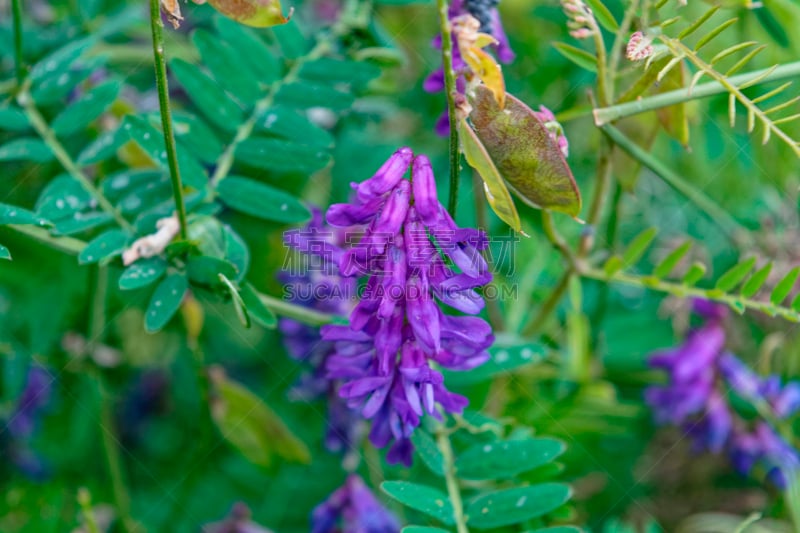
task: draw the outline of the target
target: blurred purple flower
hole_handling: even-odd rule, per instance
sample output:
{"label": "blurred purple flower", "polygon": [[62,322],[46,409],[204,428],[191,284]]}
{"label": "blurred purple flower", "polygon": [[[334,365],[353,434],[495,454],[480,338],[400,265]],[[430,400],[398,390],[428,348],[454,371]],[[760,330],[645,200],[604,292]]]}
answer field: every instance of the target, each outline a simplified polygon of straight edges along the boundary
{"label": "blurred purple flower", "polygon": [[352,474],[347,479],[344,485],[337,489],[322,503],[313,510],[311,518],[311,533],[396,533],[400,531],[400,524],[396,517],[390,512],[378,501],[359,476]]}
{"label": "blurred purple flower", "polygon": [[251,521],[251,511],[245,504],[240,502],[235,504],[226,518],[222,521],[209,524],[203,527],[203,533],[273,533],[268,529],[263,527]]}
{"label": "blurred purple flower", "polygon": [[[319,209],[313,208],[312,219],[303,229],[287,231],[284,236],[285,246],[300,253],[305,263],[298,269],[283,270],[279,275],[290,301],[309,308],[346,317],[352,310],[357,280],[339,275],[337,264],[342,254],[346,239],[345,232],[325,225]],[[288,354],[297,361],[305,363],[308,368],[289,393],[291,399],[302,401],[326,399],[328,408],[327,426],[325,444],[330,451],[339,452],[353,448],[357,438],[356,433],[359,416],[346,406],[338,394],[338,384],[326,377],[325,362],[334,351],[333,343],[323,340],[318,329],[288,318],[282,318],[279,322],[279,328],[283,335],[283,342]]]}
{"label": "blurred purple flower", "polygon": [[12,463],[23,473],[34,480],[42,480],[47,477],[48,471],[46,464],[31,447],[30,440],[34,434],[38,420],[51,398],[54,378],[46,368],[38,365],[32,365],[28,372],[25,385],[14,409],[10,414],[6,423],[6,429],[3,441],[3,446]]}
{"label": "blurred purple flower", "polygon": [[[449,392],[444,386],[442,374],[430,367],[430,361],[450,370],[469,370],[489,359],[487,349],[494,340],[490,326],[478,317],[445,315],[439,307],[442,303],[467,314],[478,314],[485,303],[475,290],[492,279],[487,264],[479,252],[488,245],[485,234],[477,230],[459,228],[437,200],[434,174],[425,155],[414,156],[409,148],[401,148],[369,179],[354,186],[356,198],[352,203],[332,205],[326,214],[330,225],[345,227],[358,225],[362,238],[342,254],[339,265],[341,273],[368,277],[362,296],[350,315],[350,325],[327,325],[322,328],[323,339],[334,343],[335,351],[326,361],[328,377],[343,382],[338,394],[367,419],[372,419],[371,442],[379,448],[392,444],[387,456],[389,462],[411,464],[413,448],[409,438],[426,413],[438,418],[437,403],[447,412],[460,413],[467,404],[467,398]],[[410,166],[414,184],[403,178]]]}
{"label": "blurred purple flower", "polygon": [[645,391],[645,399],[653,411],[656,422],[680,427],[693,438],[696,448],[718,453],[724,451],[737,471],[747,475],[757,466],[762,467],[771,481],[781,489],[800,466],[800,457],[795,449],[783,440],[767,421],[761,419],[751,422],[740,416],[729,403],[728,392],[732,390],[752,404],[760,404],[771,411],[775,419],[782,420],[796,412],[800,406],[800,384],[792,383],[782,386],[777,375],[766,378],[759,376],[732,354],[724,351],[725,334],[722,322],[728,312],[724,307],[704,300],[694,300],[693,310],[706,320],[701,327],[690,331],[682,346],[652,354],[649,365],[666,371],[669,379],[665,385],[648,387]]}
{"label": "blurred purple flower", "polygon": [[[514,60],[515,56],[502,25],[496,6],[497,2],[478,0],[453,0],[449,6],[448,15],[451,22],[455,19],[469,13],[481,22],[481,31],[490,34],[497,40],[497,44],[492,46],[499,61],[506,64],[510,63]],[[467,65],[461,56],[458,44],[453,35],[452,58],[458,93],[463,95],[466,89],[465,72]],[[444,69],[440,67],[429,75],[423,83],[423,89],[430,93],[443,92],[445,88],[444,79]],[[435,128],[436,133],[442,136],[447,136],[449,132],[449,124],[447,110],[437,121]],[[441,49],[442,41],[442,35],[437,35],[433,41],[434,48]]]}

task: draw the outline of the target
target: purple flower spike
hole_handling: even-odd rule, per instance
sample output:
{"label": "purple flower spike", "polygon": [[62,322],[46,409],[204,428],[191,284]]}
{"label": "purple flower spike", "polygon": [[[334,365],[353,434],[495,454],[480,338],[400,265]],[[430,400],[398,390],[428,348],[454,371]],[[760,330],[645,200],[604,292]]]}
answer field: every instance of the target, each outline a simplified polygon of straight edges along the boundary
{"label": "purple flower spike", "polygon": [[396,533],[400,531],[400,524],[396,517],[381,504],[359,476],[352,474],[347,479],[344,485],[332,493],[329,498],[314,509],[311,518],[311,533]]}
{"label": "purple flower spike", "polygon": [[[361,239],[341,254],[340,271],[345,275],[362,275],[367,277],[361,298],[351,313],[349,326],[331,325],[322,328],[322,340],[333,345],[333,352],[325,361],[327,379],[340,383],[339,396],[371,422],[370,440],[377,447],[390,446],[387,461],[410,464],[413,454],[410,436],[426,414],[439,418],[438,405],[446,412],[461,413],[467,400],[446,390],[441,373],[431,368],[431,361],[450,370],[469,370],[489,359],[487,350],[494,340],[490,326],[480,318],[469,316],[452,317],[444,314],[438,304],[443,303],[468,314],[477,314],[485,305],[475,289],[492,280],[480,251],[488,244],[483,232],[459,228],[437,200],[435,178],[428,158],[403,150],[396,152],[374,177],[356,187],[358,193],[352,203],[331,206],[327,219],[335,223],[353,220],[368,222],[368,226],[360,228]],[[412,182],[401,178],[413,159]],[[393,172],[401,177],[396,180],[385,177]]]}
{"label": "purple flower spike", "polygon": [[792,383],[782,386],[778,376],[763,378],[755,373],[733,354],[724,351],[725,338],[723,322],[727,312],[723,307],[703,300],[694,300],[694,310],[707,321],[703,326],[690,332],[682,346],[654,354],[650,359],[651,366],[665,370],[669,378],[667,385],[650,387],[645,392],[645,399],[650,406],[658,423],[668,423],[683,428],[694,440],[695,448],[699,450],[707,449],[715,453],[726,452],[735,470],[745,475],[750,474],[758,465],[776,487],[785,488],[786,482],[800,470],[800,454],[784,440],[766,420],[757,418],[753,421],[740,416],[729,402],[729,391],[733,391],[744,400],[771,410],[775,419],[782,420],[794,413],[800,406],[800,384]]}

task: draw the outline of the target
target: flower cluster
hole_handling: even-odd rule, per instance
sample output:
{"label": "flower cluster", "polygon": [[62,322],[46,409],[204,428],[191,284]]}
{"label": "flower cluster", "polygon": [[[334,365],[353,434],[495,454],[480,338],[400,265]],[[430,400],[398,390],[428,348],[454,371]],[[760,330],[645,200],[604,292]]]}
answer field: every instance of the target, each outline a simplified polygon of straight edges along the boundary
{"label": "flower cluster", "polygon": [[[646,401],[651,406],[657,423],[679,426],[691,436],[697,448],[726,453],[738,472],[747,475],[757,467],[763,468],[769,478],[776,486],[783,487],[800,466],[800,454],[783,439],[769,421],[762,417],[767,413],[770,420],[782,421],[796,413],[800,407],[800,384],[790,383],[783,385],[777,376],[763,378],[757,375],[731,353],[725,351],[724,308],[704,301],[695,301],[695,311],[704,318],[704,325],[689,332],[682,346],[651,355],[650,365],[666,371],[669,377],[667,385],[649,387],[645,392]],[[760,415],[748,420],[733,408],[730,396],[730,390],[753,407]]]}
{"label": "flower cluster", "polygon": [[[351,313],[349,325],[327,325],[322,328],[322,339],[334,343],[335,352],[326,359],[327,378],[341,381],[340,396],[372,423],[370,441],[379,448],[392,443],[387,460],[411,465],[413,447],[409,438],[426,413],[438,418],[437,404],[449,412],[462,412],[468,400],[445,389],[441,372],[431,367],[431,362],[452,370],[469,370],[485,362],[489,357],[487,350],[494,340],[490,325],[474,315],[481,311],[485,302],[475,289],[491,281],[488,265],[479,251],[489,245],[485,234],[478,230],[459,228],[437,199],[435,179],[429,160],[423,155],[415,156],[409,148],[401,148],[368,180],[354,185],[355,197],[352,203],[331,205],[327,213],[327,223],[340,228],[358,228],[362,237],[340,255],[339,269],[343,276],[367,276],[362,297]],[[466,315],[454,316],[444,314],[436,302],[446,304]],[[410,167],[412,176],[410,181],[403,178]]]}
{"label": "flower cluster", "polygon": [[311,528],[312,533],[350,532],[355,533],[397,533],[400,529],[400,524],[395,516],[384,507],[380,503],[366,486],[361,478],[356,475],[350,475],[343,486],[332,493],[329,498],[315,508],[311,518],[312,523]]}
{"label": "flower cluster", "polygon": [[25,385],[18,400],[16,405],[6,421],[2,446],[6,455],[17,468],[32,479],[44,479],[47,475],[47,466],[31,447],[30,441],[35,431],[37,423],[52,394],[53,376],[43,367],[34,364],[29,369]]}
{"label": "flower cluster", "polygon": [[[313,260],[302,265],[301,269],[284,270],[279,276],[292,302],[319,311],[341,316],[348,316],[354,306],[350,298],[355,292],[357,280],[339,275],[338,263],[344,251],[346,235],[326,225],[319,209],[313,209],[311,221],[302,229],[287,231],[284,236],[285,245],[301,254],[303,258]],[[339,452],[352,448],[356,440],[358,418],[339,397],[337,383],[327,378],[325,368],[327,358],[334,352],[333,343],[321,339],[319,329],[288,318],[282,318],[279,323],[285,347],[289,355],[296,360],[306,364],[307,370],[290,392],[290,397],[296,400],[309,401],[323,398],[327,400],[328,416],[325,444],[330,451]]]}
{"label": "flower cluster", "polygon": [[577,39],[585,39],[600,34],[599,27],[592,11],[582,0],[561,0],[562,7],[569,20],[567,24],[571,36]]}
{"label": "flower cluster", "polygon": [[[500,62],[505,63],[510,63],[516,58],[503,28],[495,2],[488,3],[477,0],[453,0],[449,5],[448,13],[451,25],[455,26],[457,21],[465,16],[474,16],[481,25],[481,31],[490,34],[497,42],[493,47]],[[462,57],[458,43],[456,31],[452,34],[453,44],[453,56],[452,60],[453,70],[457,78],[456,83],[458,92],[463,95],[466,90],[466,81],[465,74],[469,71],[469,67]],[[423,89],[427,92],[432,93],[443,92],[445,89],[444,70],[440,67],[426,78],[423,84]],[[449,124],[447,111],[446,110],[436,123],[435,131],[440,135],[445,136],[449,133]],[[438,34],[433,43],[434,48],[440,49],[442,44],[442,36]]]}

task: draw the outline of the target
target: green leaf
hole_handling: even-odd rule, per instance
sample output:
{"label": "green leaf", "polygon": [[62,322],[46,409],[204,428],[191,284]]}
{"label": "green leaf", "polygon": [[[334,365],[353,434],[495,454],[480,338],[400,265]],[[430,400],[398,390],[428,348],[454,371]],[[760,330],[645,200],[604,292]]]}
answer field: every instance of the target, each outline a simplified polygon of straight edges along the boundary
{"label": "green leaf", "polygon": [[694,286],[704,275],[706,271],[706,268],[704,264],[698,262],[694,262],[689,268],[683,278],[683,284],[690,286]]}
{"label": "green leaf", "polygon": [[590,72],[597,72],[597,64],[595,56],[586,51],[565,43],[559,42],[554,42],[553,45],[561,55],[578,66]]}
{"label": "green leaf", "polygon": [[459,478],[471,480],[486,480],[510,478],[550,462],[563,453],[565,449],[564,444],[559,440],[548,438],[537,438],[533,439],[508,440],[476,445],[460,455],[455,462],[456,471]]}
{"label": "green leaf", "polygon": [[719,278],[715,286],[716,289],[724,292],[728,292],[732,290],[746,277],[756,264],[756,257],[751,257],[746,260],[739,263],[728,270]]}
{"label": "green leaf", "polygon": [[281,137],[296,144],[300,144],[328,148],[332,147],[334,143],[334,138],[332,134],[316,125],[292,108],[281,106],[273,106],[256,124],[255,131],[264,132]]}
{"label": "green leaf", "polygon": [[35,138],[18,138],[0,146],[0,161],[29,161],[39,163],[44,163],[54,159],[54,155],[48,146],[42,140]]}
{"label": "green leaf", "polygon": [[219,258],[207,256],[192,257],[188,260],[186,272],[189,279],[192,283],[213,287],[220,287],[222,283],[219,277],[220,273],[229,279],[235,278],[237,273],[235,267],[229,262]]}
{"label": "green leaf", "polygon": [[77,159],[77,162],[82,165],[88,165],[102,161],[112,157],[123,145],[129,141],[129,137],[121,125],[118,129],[101,133],[98,137],[82,150]]}
{"label": "green leaf", "polygon": [[12,260],[12,257],[8,248],[0,244],[0,259],[7,260]]}
{"label": "green leaf", "polygon": [[290,23],[271,29],[280,48],[281,56],[291,60],[298,59],[307,54],[310,50],[310,42],[299,28],[297,23],[293,22],[288,22]]}
{"label": "green leaf", "polygon": [[757,271],[747,281],[743,286],[740,293],[746,298],[753,297],[767,280],[772,268],[772,262],[768,262]]}
{"label": "green leaf", "polygon": [[54,105],[58,104],[68,98],[70,92],[74,91],[79,84],[87,79],[91,74],[104,66],[106,62],[106,58],[99,55],[80,60],[80,65],[74,65],[66,71],[58,75],[53,75],[46,77],[39,83],[34,85],[31,91],[32,99],[40,106]]}
{"label": "green leaf", "polygon": [[510,227],[517,232],[521,232],[521,223],[517,210],[506,185],[499,173],[497,168],[481,142],[466,120],[460,120],[458,124],[461,149],[469,165],[477,171],[483,181],[486,198],[490,206],[497,216]]}
{"label": "green leaf", "polygon": [[605,273],[608,277],[611,277],[622,269],[624,265],[624,260],[618,255],[613,255],[608,258],[604,264],[603,269]]}
{"label": "green leaf", "polygon": [[561,151],[545,126],[528,107],[510,94],[506,95],[505,107],[501,109],[490,90],[479,85],[475,90],[470,117],[474,130],[499,172],[511,189],[524,201],[532,206],[562,212],[577,218],[581,208],[581,197],[574,179]]}
{"label": "green leaf", "polygon": [[656,278],[663,278],[669,275],[688,252],[692,245],[692,241],[686,241],[668,254],[654,269],[653,274]]}
{"label": "green leaf", "polygon": [[554,526],[545,528],[528,531],[525,533],[584,533],[584,530],[574,526]]}
{"label": "green leaf", "polygon": [[248,247],[242,238],[229,226],[223,226],[223,230],[225,241],[225,258],[237,268],[237,275],[234,281],[241,282],[244,278],[248,269],[250,261],[250,255]]}
{"label": "green leaf", "polygon": [[173,123],[176,140],[180,147],[185,147],[198,160],[208,164],[214,164],[223,151],[223,146],[213,130],[200,118],[192,114],[184,112],[174,112],[173,117]]}
{"label": "green leaf", "polygon": [[28,210],[11,205],[0,203],[0,225],[10,224],[33,225],[44,227],[48,227],[52,225],[48,220]]}
{"label": "green leaf", "polygon": [[74,61],[78,59],[82,54],[94,41],[91,37],[68,42],[36,63],[31,70],[29,76],[30,81],[35,84],[46,78],[59,77],[67,72]]}
{"label": "green leaf", "polygon": [[55,178],[42,190],[37,201],[35,208],[37,214],[49,220],[56,221],[72,216],[88,207],[91,201],[91,196],[78,181],[71,176],[64,174]]}
{"label": "green leaf", "polygon": [[90,264],[97,263],[121,254],[124,250],[129,239],[129,235],[125,231],[119,230],[110,230],[101,234],[89,242],[86,246],[80,253],[78,257],[79,264]]}
{"label": "green leaf", "polygon": [[800,272],[800,267],[794,267],[777,283],[772,292],[770,298],[770,302],[775,305],[781,305],[784,299],[789,295],[792,290]]}
{"label": "green leaf", "polygon": [[0,106],[0,129],[8,131],[15,131],[15,132],[31,130],[31,125],[24,112],[18,108],[7,105],[5,106]]}
{"label": "green leaf", "polygon": [[423,485],[402,481],[384,481],[379,487],[388,495],[404,505],[431,516],[448,525],[453,525],[453,508],[447,496],[439,490]]}
{"label": "green leaf", "polygon": [[299,75],[303,79],[329,84],[342,83],[349,83],[357,87],[364,86],[370,81],[380,76],[381,72],[380,68],[370,63],[328,58],[322,58],[302,64]]}
{"label": "green leaf", "polygon": [[274,329],[277,324],[277,319],[273,312],[263,304],[254,288],[248,283],[244,283],[240,289],[240,294],[247,308],[250,315],[255,322],[268,329]]}
{"label": "green leaf", "polygon": [[650,245],[658,232],[657,228],[652,227],[643,231],[633,239],[621,257],[626,268],[635,264],[640,260],[644,253]]}
{"label": "green leaf", "polygon": [[414,445],[415,452],[419,455],[427,467],[435,474],[440,476],[444,476],[444,462],[443,457],[436,443],[428,432],[419,428],[411,434],[411,440]]}
{"label": "green leaf", "polygon": [[55,222],[55,227],[52,233],[57,236],[65,236],[72,235],[107,225],[114,221],[113,215],[102,212],[91,212],[89,213],[76,213],[70,218],[66,218]]}
{"label": "green leaf", "polygon": [[278,172],[292,172],[305,175],[309,175],[323,168],[329,164],[331,157],[327,151],[318,147],[301,145],[280,140],[260,137],[251,137],[241,142],[236,149],[236,161],[256,168]]}
{"label": "green leaf", "polygon": [[468,384],[475,383],[487,380],[497,375],[509,373],[522,367],[540,362],[545,357],[547,350],[545,346],[524,340],[514,341],[498,340],[489,350],[491,357],[486,363],[467,372],[446,371],[447,383]]}
{"label": "green leaf", "polygon": [[234,131],[245,120],[242,110],[219,85],[205,74],[196,66],[178,58],[170,61],[171,71],[185,90],[189,98],[201,112],[215,125],[225,130]]}
{"label": "green leaf", "polygon": [[594,15],[600,25],[611,33],[616,33],[619,29],[619,25],[611,13],[601,0],[586,0]]}
{"label": "green leaf", "polygon": [[281,5],[279,0],[238,0],[234,3],[229,0],[208,0],[209,4],[222,14],[242,24],[254,27],[270,27],[287,23],[289,19],[283,16]]}
{"label": "green leaf", "polygon": [[161,330],[177,312],[180,306],[188,286],[187,280],[185,275],[181,273],[173,273],[160,282],[156,288],[152,296],[145,315],[145,331],[152,333]]}
{"label": "green leaf", "polygon": [[231,208],[258,218],[284,223],[295,224],[308,221],[312,214],[299,200],[285,192],[267,185],[245,178],[231,176],[218,183],[217,190],[220,200]]}
{"label": "green leaf", "polygon": [[404,527],[401,531],[401,533],[449,533],[448,531],[443,529],[434,527],[426,526],[421,526],[411,525]]}
{"label": "green leaf", "polygon": [[220,282],[227,288],[232,300],[236,314],[239,319],[241,324],[246,328],[250,327],[251,323],[246,304],[243,301],[235,284],[223,274],[219,272],[218,277]]}
{"label": "green leaf", "polygon": [[472,528],[487,529],[517,524],[543,515],[557,508],[570,499],[571,491],[567,485],[558,483],[544,483],[537,485],[507,489],[481,495],[471,500],[466,507],[467,524]]}
{"label": "green leaf", "polygon": [[111,80],[95,87],[61,112],[52,123],[52,128],[55,133],[62,137],[78,131],[84,128],[102,114],[117,98],[121,89],[121,82]]}
{"label": "green leaf", "polygon": [[235,50],[225,41],[205,30],[200,29],[194,32],[192,40],[199,52],[203,62],[211,72],[216,82],[242,102],[249,105],[254,104],[261,94],[258,82],[251,74],[250,69],[243,57],[242,53]]}
{"label": "green leaf", "polygon": [[276,55],[253,30],[222,17],[217,17],[214,22],[221,40],[228,44],[241,58],[248,65],[247,72],[252,74],[254,78],[264,84],[269,84],[279,79],[281,72],[281,66]]}
{"label": "green leaf", "polygon": [[791,308],[795,311],[800,312],[800,293],[799,293],[795,295],[795,296],[792,300],[790,306],[791,304]]}
{"label": "green leaf", "polygon": [[152,257],[138,260],[124,270],[119,280],[119,288],[122,290],[132,290],[147,286],[155,282],[161,278],[166,271],[168,264],[163,258],[157,257]]}
{"label": "green leaf", "polygon": [[209,373],[211,380],[213,395],[211,402],[211,410],[213,418],[223,438],[252,463],[266,467],[270,465],[275,454],[290,462],[310,463],[311,457],[308,448],[290,431],[279,417],[259,398],[241,385],[229,379],[220,368],[212,368]]}
{"label": "green leaf", "polygon": [[318,84],[313,84],[306,82],[296,82],[283,85],[278,91],[275,98],[276,104],[306,109],[313,107],[322,107],[337,111],[341,111],[351,108],[354,101],[354,96],[350,93],[339,91],[329,86]]}

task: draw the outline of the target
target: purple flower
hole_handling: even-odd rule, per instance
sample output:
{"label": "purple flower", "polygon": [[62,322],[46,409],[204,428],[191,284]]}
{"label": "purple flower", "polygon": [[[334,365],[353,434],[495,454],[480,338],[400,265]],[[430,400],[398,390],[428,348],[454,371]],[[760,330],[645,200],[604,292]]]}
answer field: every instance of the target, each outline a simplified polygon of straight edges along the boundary
{"label": "purple flower", "polygon": [[[286,246],[299,252],[304,261],[300,268],[285,270],[279,276],[290,301],[311,308],[328,313],[345,316],[351,312],[353,306],[352,301],[357,288],[357,280],[339,275],[337,265],[344,253],[343,247],[347,239],[345,232],[326,226],[320,211],[314,208],[312,219],[305,228],[287,231],[284,236]],[[338,383],[326,377],[325,362],[335,349],[333,343],[323,340],[318,329],[288,318],[283,318],[278,322],[285,348],[291,357],[306,364],[308,368],[288,394],[291,399],[302,401],[326,399],[328,411],[325,445],[331,452],[340,452],[353,448],[356,441],[359,417],[346,406],[338,394]]]}
{"label": "purple flower", "polygon": [[347,479],[344,485],[337,489],[322,503],[313,510],[311,518],[311,533],[396,533],[400,531],[400,524],[394,515],[390,512],[378,501],[359,476],[352,474]]}
{"label": "purple flower", "polygon": [[[353,408],[372,421],[370,440],[378,447],[391,446],[386,459],[411,465],[413,447],[408,439],[426,414],[440,419],[437,404],[448,412],[462,412],[468,400],[445,389],[442,374],[430,366],[431,361],[451,370],[469,370],[489,359],[487,349],[494,340],[490,326],[480,318],[469,316],[448,316],[441,311],[442,303],[467,314],[477,314],[483,307],[483,301],[475,289],[492,280],[487,264],[479,252],[487,246],[486,235],[479,231],[459,228],[438,201],[433,174],[429,160],[420,154],[412,160],[410,149],[400,148],[372,178],[353,187],[358,193],[352,203],[331,206],[326,217],[332,225],[353,219],[342,213],[359,213],[361,239],[341,256],[340,272],[368,277],[362,296],[350,315],[350,325],[327,325],[322,328],[322,339],[334,343],[334,353],[326,359],[327,377],[343,382],[338,394]],[[413,184],[402,178],[411,166]]]}
{"label": "purple flower", "polygon": [[[472,0],[453,0],[449,6],[448,16],[451,22],[457,18],[469,14],[481,21],[481,31],[491,34],[497,41],[493,48],[500,62],[507,64],[512,62],[515,56],[502,25],[495,3],[487,7],[484,2]],[[455,36],[453,34],[452,57],[453,70],[457,78],[456,83],[458,93],[464,95],[466,88],[466,81],[465,77],[468,67],[461,55]],[[423,82],[423,89],[430,93],[443,92],[445,89],[443,68],[440,67],[429,75]],[[447,110],[437,121],[435,129],[436,133],[442,136],[447,136],[449,132],[449,124]],[[433,42],[434,48],[441,49],[442,36],[438,35]]]}
{"label": "purple flower", "polygon": [[243,503],[236,503],[231,510],[228,516],[222,521],[209,524],[203,527],[203,533],[272,533],[271,530],[265,528],[251,521],[251,510]]}
{"label": "purple flower", "polygon": [[45,462],[32,448],[30,442],[43,411],[49,402],[52,395],[54,378],[46,368],[38,365],[32,365],[29,369],[25,384],[14,409],[10,414],[5,425],[6,430],[2,435],[2,450],[19,470],[30,478],[36,480],[44,480],[49,472]]}
{"label": "purple flower", "polygon": [[743,474],[749,474],[757,467],[761,467],[770,481],[782,489],[800,466],[800,457],[795,449],[782,439],[768,422],[758,418],[754,421],[747,420],[738,414],[729,402],[729,391],[733,391],[746,401],[770,410],[775,419],[782,420],[795,413],[800,405],[800,384],[792,383],[782,386],[779,377],[761,378],[734,355],[724,350],[725,336],[723,320],[728,313],[723,306],[697,299],[693,304],[694,310],[706,320],[700,328],[690,331],[684,343],[679,347],[653,354],[649,365],[667,371],[668,381],[665,385],[649,387],[645,392],[645,399],[650,406],[658,423],[679,426],[693,438],[696,449],[727,453],[735,470]]}

